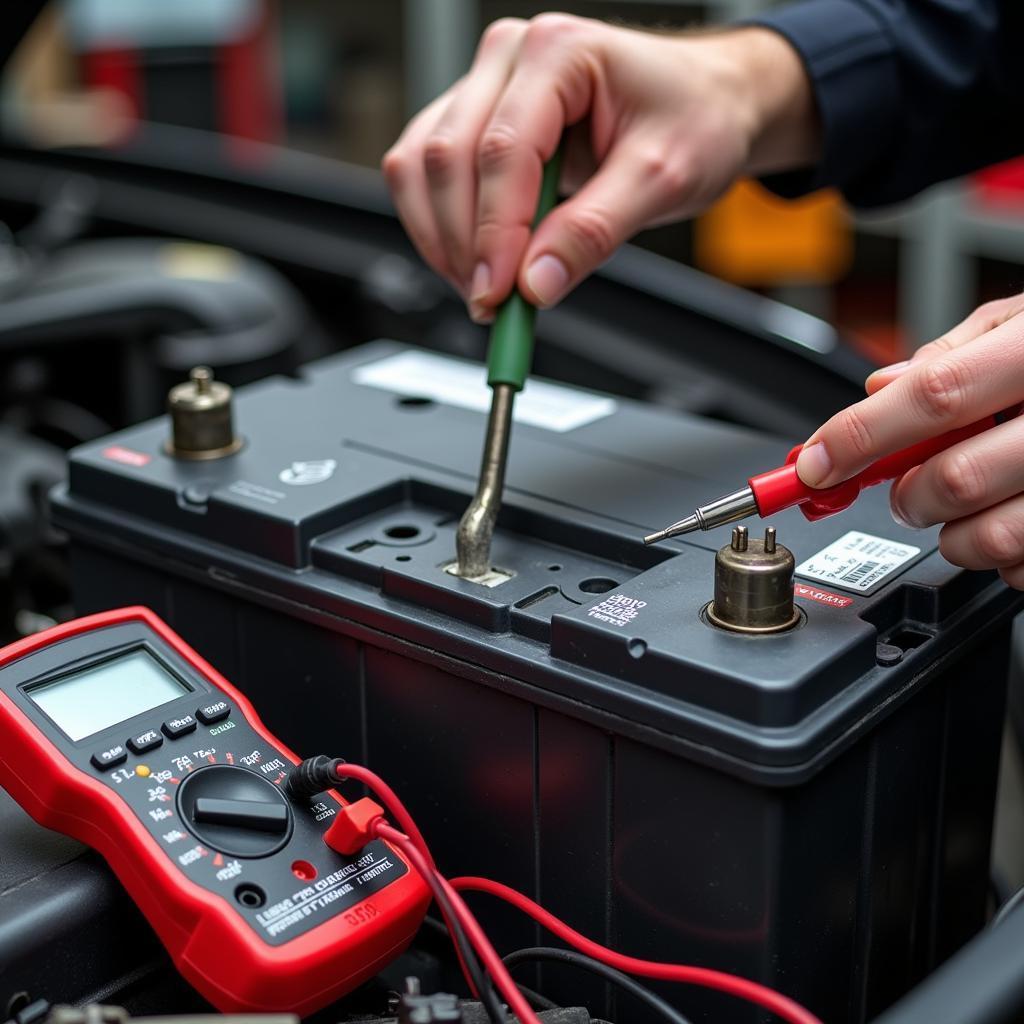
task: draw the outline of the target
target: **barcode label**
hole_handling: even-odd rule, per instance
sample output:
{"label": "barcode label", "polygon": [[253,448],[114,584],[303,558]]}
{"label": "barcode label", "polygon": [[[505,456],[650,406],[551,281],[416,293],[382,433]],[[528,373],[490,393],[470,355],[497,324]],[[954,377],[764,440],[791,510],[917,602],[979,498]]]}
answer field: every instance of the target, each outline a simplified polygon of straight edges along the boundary
{"label": "barcode label", "polygon": [[856,569],[842,577],[843,581],[856,584],[868,574],[872,572],[878,568],[879,563],[875,562],[866,562],[856,567]]}
{"label": "barcode label", "polygon": [[903,567],[922,552],[920,548],[852,530],[796,567],[796,574],[863,593]]}

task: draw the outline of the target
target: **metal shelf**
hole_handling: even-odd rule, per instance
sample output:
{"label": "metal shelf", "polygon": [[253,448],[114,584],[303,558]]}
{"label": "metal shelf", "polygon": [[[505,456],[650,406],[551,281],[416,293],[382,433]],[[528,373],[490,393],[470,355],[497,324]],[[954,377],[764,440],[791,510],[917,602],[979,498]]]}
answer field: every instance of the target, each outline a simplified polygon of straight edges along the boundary
{"label": "metal shelf", "polygon": [[900,241],[900,318],[915,347],[944,333],[978,305],[977,258],[989,258],[1024,264],[1024,205],[1002,207],[983,205],[975,188],[967,181],[961,180],[934,187],[897,212],[858,214],[854,218],[858,231],[896,238]]}

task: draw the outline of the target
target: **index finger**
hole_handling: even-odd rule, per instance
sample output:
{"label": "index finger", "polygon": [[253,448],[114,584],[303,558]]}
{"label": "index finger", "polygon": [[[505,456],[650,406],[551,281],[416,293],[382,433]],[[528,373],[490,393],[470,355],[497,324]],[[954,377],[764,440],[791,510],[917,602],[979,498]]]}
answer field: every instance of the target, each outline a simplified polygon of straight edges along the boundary
{"label": "index finger", "polygon": [[974,343],[908,368],[900,377],[872,395],[832,417],[806,442],[797,463],[797,471],[804,483],[817,488],[828,487],[849,479],[883,456],[994,414],[1021,400],[1024,389],[1024,322],[1019,316],[1004,323]]}
{"label": "index finger", "polygon": [[1006,321],[1024,310],[1024,295],[1019,294],[989,302],[977,308],[943,335],[917,349],[908,360],[879,368],[868,377],[864,387],[869,395],[888,385],[911,366],[947,353],[982,337]]}
{"label": "index finger", "polygon": [[478,198],[475,249],[483,287],[473,292],[473,303],[492,307],[508,296],[530,237],[544,163],[554,154],[566,125],[582,118],[591,104],[591,82],[580,61],[579,35],[589,30],[570,17],[552,15],[534,19],[527,28],[514,71],[481,137],[478,152]]}

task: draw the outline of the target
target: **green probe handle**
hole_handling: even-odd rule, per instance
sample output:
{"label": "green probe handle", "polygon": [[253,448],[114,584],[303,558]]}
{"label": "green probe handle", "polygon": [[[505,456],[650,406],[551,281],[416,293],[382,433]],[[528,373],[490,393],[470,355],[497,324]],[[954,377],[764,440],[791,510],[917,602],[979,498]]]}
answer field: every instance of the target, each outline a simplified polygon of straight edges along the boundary
{"label": "green probe handle", "polygon": [[[499,384],[511,385],[517,393],[523,388],[531,366],[534,343],[534,324],[536,308],[525,300],[515,287],[511,294],[498,310],[490,335],[488,355],[488,384],[492,387]],[[556,204],[562,153],[561,145],[544,167],[538,204],[532,225],[534,230]]]}

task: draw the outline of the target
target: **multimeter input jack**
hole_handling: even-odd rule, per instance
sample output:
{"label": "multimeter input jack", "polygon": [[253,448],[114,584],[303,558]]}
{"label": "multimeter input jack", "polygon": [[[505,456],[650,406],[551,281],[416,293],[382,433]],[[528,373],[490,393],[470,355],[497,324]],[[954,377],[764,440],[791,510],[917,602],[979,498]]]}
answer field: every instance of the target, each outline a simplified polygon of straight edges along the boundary
{"label": "multimeter input jack", "polygon": [[266,902],[266,895],[263,889],[257,885],[250,883],[244,883],[236,887],[234,895],[237,902],[242,906],[248,909],[258,909],[264,906]]}

